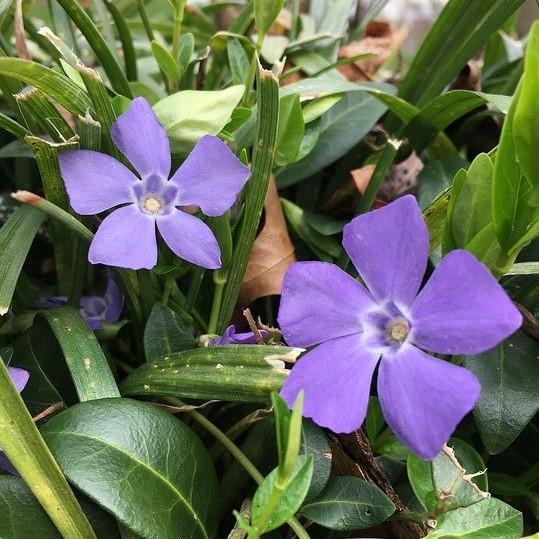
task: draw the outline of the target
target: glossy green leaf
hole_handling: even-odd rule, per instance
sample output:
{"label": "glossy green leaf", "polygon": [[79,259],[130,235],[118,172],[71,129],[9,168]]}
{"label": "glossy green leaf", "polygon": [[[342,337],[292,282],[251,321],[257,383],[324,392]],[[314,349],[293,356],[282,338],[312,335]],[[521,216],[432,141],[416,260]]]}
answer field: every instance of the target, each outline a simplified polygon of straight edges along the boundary
{"label": "glossy green leaf", "polygon": [[343,98],[343,94],[337,94],[339,93],[318,98],[308,102],[303,108],[303,116],[305,124],[310,123],[320,117]]}
{"label": "glossy green leaf", "polygon": [[89,328],[79,312],[72,307],[67,306],[43,311],[43,315],[54,333],[62,350],[77,392],[80,401],[110,397],[119,397],[120,394],[106,358],[93,332]]}
{"label": "glossy green leaf", "polygon": [[482,153],[477,156],[467,170],[466,177],[460,186],[453,207],[451,218],[452,234],[456,247],[463,248],[472,240],[474,236],[491,223],[491,198],[494,169],[491,159],[487,154]]}
{"label": "glossy green leaf", "polygon": [[280,390],[286,377],[283,359],[295,360],[301,350],[282,347],[255,345],[228,345],[189,350],[168,356],[164,360],[148,362],[135,370],[121,383],[122,394],[139,396],[162,395],[208,400],[215,399],[254,402],[269,402],[271,392]]}
{"label": "glossy green leaf", "polygon": [[298,94],[291,94],[281,98],[279,104],[279,117],[275,163],[280,166],[283,166],[294,161],[298,153],[304,134],[305,129],[302,110]]}
{"label": "glossy green leaf", "polygon": [[370,528],[386,520],[395,510],[395,506],[391,501],[379,488],[372,484],[355,477],[339,477],[335,476],[330,478],[325,488],[319,496],[303,505],[301,512],[303,516],[327,528],[345,531]]}
{"label": "glossy green leaf", "polygon": [[232,112],[239,102],[244,92],[244,86],[236,85],[220,91],[195,91],[189,90],[178,92],[163,99],[154,105],[154,110],[162,125],[166,128],[171,141],[172,153],[187,154],[201,137],[208,134],[217,135],[230,119]]}
{"label": "glossy green leaf", "polygon": [[322,491],[326,485],[329,479],[331,471],[331,463],[332,459],[331,448],[323,430],[312,421],[304,418],[302,426],[301,443],[300,453],[306,455],[311,455],[313,458],[313,474],[309,489],[305,499],[310,500],[317,497]]}
{"label": "glossy green leaf", "polygon": [[41,317],[37,317],[32,327],[18,337],[14,344],[13,359],[13,365],[26,370],[30,373],[30,378],[22,395],[31,414],[36,415],[55,403],[62,401],[68,405],[76,403],[77,398],[74,386],[72,382],[61,350],[56,339],[49,326]]}
{"label": "glossy green leaf", "polygon": [[535,206],[539,205],[539,167],[537,157],[537,149],[539,145],[539,24],[536,20],[530,31],[526,51],[523,76],[513,119],[513,134],[516,153],[524,175],[533,188],[530,193],[534,200],[529,203]]}
{"label": "glossy green leaf", "polygon": [[262,532],[270,531],[279,527],[296,514],[307,494],[313,472],[313,460],[311,456],[301,455],[298,459],[293,473],[285,484],[279,484],[279,472],[276,468],[267,476],[257,490],[253,498],[251,515],[252,525]]}
{"label": "glossy green leaf", "polygon": [[292,185],[316,173],[340,158],[355,146],[372,128],[387,108],[375,98],[364,92],[352,92],[347,94],[321,117],[320,128],[320,134],[316,145],[309,155],[301,160],[280,170],[277,174],[277,182],[280,187]]}
{"label": "glossy green leaf", "polygon": [[78,86],[65,76],[44,66],[32,61],[16,58],[0,57],[0,74],[20,80],[37,87],[44,93],[62,105],[75,115],[84,115],[91,103],[88,97]]}
{"label": "glossy green leaf", "polygon": [[366,419],[365,424],[365,429],[370,442],[373,443],[384,427],[385,423],[380,403],[377,397],[371,396],[369,399]]}
{"label": "glossy green leaf", "polygon": [[155,40],[151,42],[151,47],[153,55],[158,64],[161,69],[170,80],[175,81],[180,77],[180,69],[177,62],[166,48]]}
{"label": "glossy green leaf", "polygon": [[501,452],[510,445],[539,410],[539,371],[537,367],[537,357],[539,353],[539,343],[525,331],[520,330],[493,349],[482,354],[465,358],[465,366],[478,377],[482,387],[481,395],[474,411],[474,416],[478,426],[482,441],[489,453],[494,454]]}
{"label": "glossy green leaf", "polygon": [[27,206],[17,208],[0,229],[0,273],[2,277],[0,284],[0,316],[6,314],[10,306],[20,273],[34,238],[45,218],[44,214],[35,208]]}
{"label": "glossy green leaf", "polygon": [[76,405],[49,420],[40,430],[67,478],[88,496],[112,514],[123,524],[145,539],[178,539],[179,535],[196,539],[212,539],[216,537],[217,519],[217,482],[213,465],[205,448],[193,432],[182,422],[152,405],[126,399],[101,399]]}
{"label": "glossy green leaf", "polygon": [[522,536],[523,528],[522,514],[518,511],[500,500],[493,498],[489,498],[468,507],[456,509],[438,517],[436,529],[427,535],[427,539],[452,539],[456,538],[463,539],[517,539]]}
{"label": "glossy green leaf", "polygon": [[234,84],[241,85],[245,85],[247,82],[248,74],[250,67],[250,62],[246,52],[239,40],[235,38],[227,39],[227,50],[231,74]]}
{"label": "glossy green leaf", "polygon": [[423,211],[423,216],[429,233],[430,245],[430,251],[431,253],[441,244],[444,233],[444,227],[446,220],[447,210],[450,199],[449,189],[446,189],[439,194]]}
{"label": "glossy green leaf", "polygon": [[195,39],[193,33],[186,33],[181,36],[179,43],[178,59],[177,60],[178,65],[180,74],[180,77],[184,75],[188,68],[191,62],[194,53],[195,47]]}
{"label": "glossy green leaf", "polygon": [[[61,535],[21,478],[9,476],[0,476],[0,536],[4,539],[27,539],[31,538],[48,539],[63,539]],[[84,511],[87,515],[96,534],[97,539],[121,539],[116,522],[112,517],[89,501],[79,496],[79,500]]]}
{"label": "glossy green leaf", "polygon": [[0,439],[2,443],[2,449],[21,476],[62,535],[71,539],[95,539],[95,535],[86,517],[39,432],[15,387],[3,361],[0,361]]}
{"label": "glossy green leaf", "polygon": [[285,0],[254,0],[254,15],[256,27],[259,34],[259,44],[261,44],[267,32],[273,24],[284,6]]}
{"label": "glossy green leaf", "polygon": [[477,0],[471,3],[467,0],[450,0],[436,20],[416,55],[400,87],[399,96],[416,105],[423,105],[441,93],[444,88],[455,77],[465,64],[488,39],[492,32],[499,28],[512,13],[521,6],[524,0]]}
{"label": "glossy green leaf", "polygon": [[146,360],[153,361],[178,352],[195,348],[196,344],[192,331],[178,315],[164,304],[158,302],[155,303],[147,322],[144,333],[144,345]]}

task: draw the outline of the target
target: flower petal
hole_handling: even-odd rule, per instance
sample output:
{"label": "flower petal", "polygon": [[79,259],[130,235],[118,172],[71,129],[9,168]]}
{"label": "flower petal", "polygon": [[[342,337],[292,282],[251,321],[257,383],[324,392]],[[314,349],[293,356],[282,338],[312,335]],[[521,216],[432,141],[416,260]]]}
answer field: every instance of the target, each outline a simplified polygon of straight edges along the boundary
{"label": "flower petal", "polygon": [[173,176],[170,181],[175,183],[178,188],[178,205],[184,206],[197,205],[206,216],[219,216],[225,213],[235,202],[240,192],[250,176],[250,171],[218,137],[208,135],[201,138],[182,165]]}
{"label": "flower petal", "polygon": [[366,285],[374,297],[380,301],[394,302],[398,307],[408,307],[415,297],[422,281],[426,267],[429,247],[428,232],[418,205],[414,197],[408,194],[384,207],[356,217],[344,228],[343,245]]}
{"label": "flower petal", "polygon": [[94,215],[121,204],[135,201],[133,187],[139,181],[131,171],[117,160],[105,154],[88,150],[66,150],[59,155],[60,170],[63,178],[72,208],[81,215]]}
{"label": "flower petal", "polygon": [[104,298],[107,304],[107,308],[105,314],[105,320],[110,323],[114,323],[118,321],[124,308],[124,297],[120,289],[114,279],[109,276],[107,284],[107,289]]}
{"label": "flower petal", "polygon": [[[211,343],[213,346],[233,344],[257,344],[256,338],[253,332],[237,333],[234,325],[229,325],[225,330],[222,336],[214,338]],[[268,332],[264,330],[259,330],[260,335],[264,340],[267,336]]]}
{"label": "flower petal", "polygon": [[19,393],[24,389],[29,379],[30,375],[27,371],[19,368],[13,367],[8,367],[8,372],[16,388]]}
{"label": "flower petal", "polygon": [[203,221],[189,214],[174,208],[171,213],[158,219],[157,224],[159,230],[164,240],[173,252],[181,258],[198,266],[210,269],[216,269],[221,267],[220,250],[218,243],[212,231]]}
{"label": "flower petal", "polygon": [[0,468],[12,475],[18,476],[19,475],[17,471],[8,458],[1,450],[0,452]]}
{"label": "flower petal", "polygon": [[153,174],[167,179],[170,172],[171,163],[170,144],[166,131],[162,126],[149,103],[144,98],[140,97],[133,100],[126,112],[119,116],[112,126],[111,131],[111,136],[115,144],[139,173],[143,179]]}
{"label": "flower petal", "polygon": [[367,291],[353,278],[335,265],[322,262],[300,262],[292,265],[286,274],[283,283],[278,319],[280,328],[287,343],[293,346],[307,347],[328,340],[362,332],[361,322],[362,313],[377,307]]}
{"label": "flower petal", "polygon": [[412,339],[417,346],[433,352],[445,354],[476,354],[492,348],[519,328],[523,318],[506,293],[486,267],[475,259],[473,255],[463,250],[456,250],[451,252],[441,260],[431,277],[416,299],[411,309]]}
{"label": "flower petal", "polygon": [[155,230],[155,219],[142,213],[134,204],[117,209],[104,219],[98,229],[90,246],[88,258],[92,264],[102,264],[132,269],[153,268],[157,261],[157,244]]}
{"label": "flower petal", "polygon": [[303,356],[293,368],[281,391],[282,396],[291,408],[299,392],[304,390],[303,415],[312,418],[318,425],[328,428],[337,433],[353,431],[360,427],[365,418],[369,396],[372,376],[379,357],[377,353],[362,345],[361,337],[356,334],[324,342]]}
{"label": "flower petal", "polygon": [[432,357],[411,345],[403,346],[395,355],[384,355],[381,360],[378,375],[378,393],[384,417],[395,434],[419,456],[426,459],[432,459],[438,454],[464,416],[472,410],[480,394],[480,384],[476,377],[466,369]]}

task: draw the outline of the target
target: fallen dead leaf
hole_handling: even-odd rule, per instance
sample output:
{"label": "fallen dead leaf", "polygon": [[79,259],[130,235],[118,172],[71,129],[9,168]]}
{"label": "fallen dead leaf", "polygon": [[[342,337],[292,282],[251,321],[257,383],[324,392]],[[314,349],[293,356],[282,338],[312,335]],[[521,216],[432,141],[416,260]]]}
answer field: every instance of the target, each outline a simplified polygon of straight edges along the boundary
{"label": "fallen dead leaf", "polygon": [[17,0],[15,4],[14,22],[15,36],[15,41],[17,56],[22,59],[32,60],[32,58],[30,53],[28,49],[25,32],[24,26],[23,15],[22,0]]}
{"label": "fallen dead leaf", "polygon": [[271,178],[265,203],[265,224],[255,241],[240,292],[239,302],[243,305],[248,305],[255,300],[261,297],[280,294],[284,276],[289,266],[296,261],[294,253],[294,247],[290,239],[281,206],[277,189],[274,178]]}
{"label": "fallen dead leaf", "polygon": [[[386,178],[385,178],[377,195],[379,199],[388,202],[414,189],[417,185],[417,177],[423,168],[423,163],[416,153],[412,152],[409,157],[400,163],[394,164]],[[369,183],[375,168],[374,164],[368,164],[363,167],[351,171],[352,178],[358,192],[363,195]]]}
{"label": "fallen dead leaf", "polygon": [[339,69],[344,76],[348,79],[355,82],[363,82],[368,81],[389,58],[395,52],[399,49],[408,32],[407,28],[402,26],[393,31],[390,25],[384,22],[374,21],[367,26],[364,37],[358,41],[349,44],[342,47],[339,51],[339,59],[349,58],[363,54],[370,54],[369,58],[365,58],[349,64],[341,66]]}

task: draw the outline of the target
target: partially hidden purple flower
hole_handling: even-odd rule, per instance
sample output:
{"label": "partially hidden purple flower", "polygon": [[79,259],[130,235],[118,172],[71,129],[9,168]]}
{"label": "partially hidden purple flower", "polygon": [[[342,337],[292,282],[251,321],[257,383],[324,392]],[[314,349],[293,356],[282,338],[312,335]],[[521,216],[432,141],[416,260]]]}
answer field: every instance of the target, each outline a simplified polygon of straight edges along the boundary
{"label": "partially hidden purple flower", "polygon": [[[84,296],[81,298],[79,311],[90,328],[95,331],[102,328],[103,322],[114,323],[118,321],[124,308],[124,298],[120,289],[114,280],[109,276],[107,283],[107,288],[104,296]],[[65,305],[69,302],[67,296],[53,296],[35,302],[35,307],[43,309],[47,309]]]}
{"label": "partially hidden purple flower", "polygon": [[[8,372],[18,392],[21,393],[25,387],[28,381],[30,376],[28,372],[22,369],[8,366]],[[0,450],[0,467],[9,473],[14,475],[18,475],[16,470],[13,466],[10,461],[4,453]]]}
{"label": "partially hidden purple flower", "polygon": [[220,250],[216,239],[209,227],[201,220],[177,207],[198,206],[205,215],[213,217],[222,215],[232,206],[251,173],[218,137],[203,136],[179,169],[169,178],[171,166],[170,144],[165,130],[159,122],[152,108],[144,98],[137,98],[132,101],[128,110],[116,119],[111,130],[111,136],[115,144],[139,174],[139,178],[120,162],[106,154],[87,150],[68,150],[59,155],[60,168],[72,208],[81,215],[93,215],[118,206],[101,223],[90,246],[89,262],[134,269],[153,268],[157,261],[156,226],[164,241],[176,255],[187,261],[202,267],[213,269],[220,267]]}
{"label": "partially hidden purple flower", "polygon": [[520,313],[486,267],[465,250],[453,250],[441,260],[426,285],[419,291],[426,268],[429,251],[428,233],[417,203],[412,196],[405,196],[385,207],[357,217],[344,228],[343,245],[368,289],[336,266],[321,262],[299,262],[291,267],[284,279],[279,316],[280,329],[289,345],[305,347],[317,346],[302,357],[292,370],[282,390],[282,396],[291,407],[299,391],[304,390],[304,415],[335,432],[350,432],[360,427],[365,417],[373,374],[378,364],[377,391],[385,419],[396,435],[418,455],[427,459],[434,458],[462,419],[474,406],[480,393],[480,384],[474,375],[466,369],[428,355],[423,350],[440,354],[477,354],[492,348],[519,328],[522,321]]}
{"label": "partially hidden purple flower", "polygon": [[[227,327],[222,336],[215,338],[211,341],[211,345],[215,346],[217,345],[240,344],[257,344],[257,341],[254,332],[236,333],[235,325],[231,325]],[[259,330],[261,337],[265,339],[269,333],[264,330]]]}

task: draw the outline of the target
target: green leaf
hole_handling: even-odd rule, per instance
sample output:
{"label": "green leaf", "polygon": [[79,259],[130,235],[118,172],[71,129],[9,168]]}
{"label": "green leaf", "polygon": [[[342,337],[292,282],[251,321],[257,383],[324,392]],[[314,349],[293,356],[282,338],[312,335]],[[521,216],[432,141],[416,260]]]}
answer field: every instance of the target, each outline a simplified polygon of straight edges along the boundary
{"label": "green leaf", "polygon": [[343,94],[339,94],[337,93],[309,101],[303,108],[303,118],[305,124],[310,123],[320,117],[343,98]]}
{"label": "green leaf", "polygon": [[299,94],[291,94],[281,98],[279,104],[279,117],[275,163],[280,166],[284,166],[288,163],[293,162],[297,155],[304,135],[305,128],[302,110],[300,103]]}
{"label": "green leaf", "polygon": [[465,508],[459,508],[438,517],[436,530],[428,534],[426,539],[452,539],[456,538],[463,539],[517,539],[522,536],[523,528],[522,514],[514,508],[495,498],[489,498]]}
{"label": "green leaf", "polygon": [[227,50],[231,74],[234,84],[239,85],[246,85],[250,66],[250,62],[246,52],[239,40],[235,38],[227,39]]}
{"label": "green leaf", "polygon": [[467,0],[450,0],[436,20],[416,55],[400,87],[398,96],[420,107],[441,93],[446,85],[450,83],[466,63],[488,39],[491,33],[501,26],[512,13],[521,6],[524,0],[478,0],[471,3]]}
{"label": "green leaf", "polygon": [[434,500],[433,494],[434,492],[434,486],[432,474],[432,463],[424,460],[410,452],[407,459],[407,473],[410,484],[417,499],[426,511],[431,511]]}
{"label": "green leaf", "polygon": [[153,40],[151,44],[152,53],[160,68],[171,81],[176,81],[180,76],[180,70],[177,63],[168,50],[157,41]]}
{"label": "green leaf", "polygon": [[[41,539],[62,539],[61,535],[31,492],[21,478],[9,476],[0,476],[0,536],[4,539],[27,539],[33,537]],[[120,539],[117,525],[112,517],[89,501],[79,496],[81,505],[90,521],[98,539]]]}
{"label": "green leaf", "polygon": [[539,197],[537,193],[539,189],[539,168],[536,151],[539,146],[539,24],[536,20],[530,31],[526,51],[524,65],[524,71],[513,120],[513,134],[516,153],[523,172],[529,183],[533,184],[534,190],[534,205],[539,205]]}
{"label": "green leaf", "polygon": [[154,110],[161,123],[166,129],[171,140],[171,145],[173,153],[185,155],[189,152],[197,141],[206,134],[217,135],[230,119],[232,112],[242,98],[245,88],[239,84],[220,91],[198,91],[188,90],[179,92],[164,98],[154,105]]}
{"label": "green leaf", "polygon": [[36,317],[34,324],[30,329],[18,337],[14,344],[13,365],[26,370],[30,373],[30,378],[22,394],[27,407],[32,415],[36,415],[55,403],[62,401],[68,405],[75,404],[77,400],[76,393],[60,348],[56,339],[47,323],[40,317]]}
{"label": "green leaf", "polygon": [[38,210],[29,206],[18,207],[0,229],[0,273],[3,277],[0,281],[0,316],[6,314],[9,309],[20,273],[33,240],[45,218],[44,214]]}
{"label": "green leaf", "polygon": [[457,248],[463,248],[482,230],[491,223],[491,204],[492,182],[494,171],[493,163],[487,154],[483,153],[477,156],[467,170],[466,177],[461,184],[452,210],[451,221],[453,239]]}
{"label": "green leaf", "polygon": [[153,361],[178,352],[195,348],[196,344],[192,331],[178,315],[164,304],[158,302],[155,303],[147,322],[144,333],[144,345],[146,360]]}
{"label": "green leaf", "polygon": [[432,253],[442,242],[444,231],[444,225],[446,221],[447,210],[450,199],[449,193],[449,189],[442,192],[423,210],[423,216],[429,233],[430,243],[430,252]]}
{"label": "green leaf", "polygon": [[325,488],[317,498],[303,505],[301,512],[303,516],[325,527],[335,530],[345,531],[370,528],[385,521],[395,510],[395,506],[391,501],[379,488],[372,484],[355,477],[341,477],[333,476],[329,480]]}
{"label": "green leaf", "polygon": [[206,400],[216,399],[236,401],[259,402],[269,402],[271,392],[280,390],[286,377],[283,359],[294,360],[302,350],[293,348],[257,345],[228,345],[189,350],[168,356],[164,360],[148,362],[135,370],[121,383],[122,394],[143,396],[163,395]]}
{"label": "green leaf", "polygon": [[313,457],[303,455],[298,458],[294,471],[285,485],[279,485],[279,472],[276,468],[266,477],[255,493],[252,504],[252,525],[258,528],[260,533],[270,531],[279,527],[292,517],[299,509],[308,491],[313,471]]}
{"label": "green leaf", "polygon": [[387,108],[375,98],[364,92],[349,92],[320,118],[320,134],[316,145],[307,157],[284,168],[277,173],[277,180],[280,187],[292,185],[318,172],[344,155],[363,139],[363,138],[372,128]]}
{"label": "green leaf", "polygon": [[115,91],[127,97],[131,97],[132,95],[127,79],[117,60],[117,56],[108,46],[105,40],[90,17],[82,8],[76,0],[58,0],[59,3],[73,22],[82,33],[93,51],[99,60],[110,81],[112,86]]}
{"label": "green leaf", "polygon": [[474,411],[474,415],[483,442],[489,453],[496,454],[504,450],[513,442],[539,409],[539,371],[537,367],[537,357],[539,353],[539,343],[525,331],[520,330],[493,349],[476,356],[466,357],[464,365],[478,377],[482,387],[481,395]]}
{"label": "green leaf", "polygon": [[41,429],[43,435],[60,466],[69,480],[88,496],[112,514],[123,524],[144,538],[177,539],[179,530],[189,530],[189,536],[195,539],[209,539],[215,537],[217,529],[217,481],[212,462],[203,444],[186,425],[167,413],[151,405],[127,399],[101,399],[76,405],[50,419]]}
{"label": "green leaf", "polygon": [[323,235],[310,225],[307,219],[305,211],[299,206],[286,199],[281,198],[281,202],[285,216],[291,227],[294,231],[311,249],[316,254],[319,259],[330,262],[340,254],[341,248],[338,242],[332,237]]}
{"label": "green leaf", "polygon": [[43,316],[47,321],[55,335],[62,350],[77,392],[80,401],[110,397],[119,397],[120,394],[106,358],[94,334],[89,328],[79,312],[72,307],[67,306],[43,311]]}
{"label": "green leaf", "polygon": [[453,509],[459,507],[466,507],[482,500],[488,497],[488,493],[481,490],[472,480],[471,474],[466,471],[461,465],[457,459],[453,450],[449,447],[445,447],[435,458],[432,462],[432,476],[437,497],[441,506],[447,509]]}
{"label": "green leaf", "polygon": [[194,53],[195,47],[195,39],[193,33],[187,33],[182,35],[179,42],[179,46],[178,57],[177,61],[179,69],[180,77],[184,75],[188,68],[191,62]]}
{"label": "green leaf", "polygon": [[68,78],[56,71],[32,61],[16,58],[0,57],[0,75],[4,75],[21,80],[36,87],[63,106],[75,115],[80,115],[84,116],[91,103],[88,97],[79,87]]}
{"label": "green leaf", "polygon": [[312,421],[304,418],[302,428],[300,454],[313,456],[313,474],[310,486],[305,500],[310,500],[317,497],[322,491],[326,485],[329,479],[331,471],[331,448],[323,430]]}
{"label": "green leaf", "polygon": [[380,403],[377,397],[371,396],[369,399],[365,427],[366,433],[372,445],[383,428],[385,423]]}
{"label": "green leaf", "polygon": [[504,123],[495,159],[492,198],[493,221],[500,245],[507,251],[517,245],[534,219],[534,207],[537,203],[532,181],[523,174],[518,158],[513,129],[515,112],[519,102],[520,85]]}
{"label": "green leaf", "polygon": [[0,436],[3,450],[63,536],[75,539],[95,539],[95,535],[81,508],[39,432],[15,387],[4,363],[0,360]]}
{"label": "green leaf", "polygon": [[259,45],[262,43],[267,32],[271,27],[277,18],[283,7],[286,0],[254,0],[254,15],[256,27],[259,35],[258,40]]}

